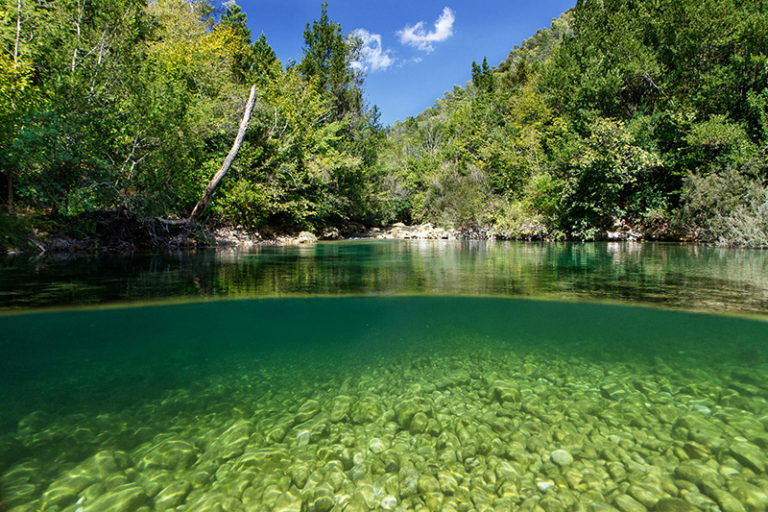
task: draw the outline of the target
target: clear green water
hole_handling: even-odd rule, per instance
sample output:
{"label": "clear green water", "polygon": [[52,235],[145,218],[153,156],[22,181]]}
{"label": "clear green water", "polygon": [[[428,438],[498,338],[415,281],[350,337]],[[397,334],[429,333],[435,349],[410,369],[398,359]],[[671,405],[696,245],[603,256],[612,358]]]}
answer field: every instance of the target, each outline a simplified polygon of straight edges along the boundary
{"label": "clear green water", "polygon": [[[368,242],[267,249],[255,252],[5,263],[0,273],[0,291],[5,308],[210,297],[242,299],[112,308],[6,313],[0,321],[0,510],[92,511],[175,510],[314,512],[384,510],[492,511],[501,510],[620,510],[624,512],[659,510],[765,511],[768,507],[768,344],[765,253],[654,245],[558,245]],[[683,311],[678,308],[756,313],[753,319]],[[641,307],[637,304],[662,304],[677,310]],[[590,299],[633,304],[590,304]]]}
{"label": "clear green water", "polygon": [[629,301],[663,306],[739,312],[768,313],[768,252],[721,249],[687,245],[610,243],[598,244],[535,244],[495,242],[401,241],[352,241],[297,247],[265,247],[252,250],[209,251],[147,255],[138,254],[125,257],[62,255],[32,261],[23,257],[0,259],[0,308],[24,308],[44,306],[98,305],[102,303],[268,296],[429,294],[434,295],[547,297],[562,300]]}

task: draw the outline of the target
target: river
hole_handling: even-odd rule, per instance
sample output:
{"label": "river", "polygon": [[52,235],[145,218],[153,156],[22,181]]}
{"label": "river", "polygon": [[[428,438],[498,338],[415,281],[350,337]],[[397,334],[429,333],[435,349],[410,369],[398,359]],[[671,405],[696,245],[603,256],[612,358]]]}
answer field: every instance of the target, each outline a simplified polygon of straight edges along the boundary
{"label": "river", "polygon": [[543,244],[429,241],[348,241],[305,246],[147,255],[17,258],[0,261],[0,510],[93,511],[175,510],[312,512],[386,510],[619,510],[626,512],[649,510],[765,510],[768,505],[768,253],[661,244]]}

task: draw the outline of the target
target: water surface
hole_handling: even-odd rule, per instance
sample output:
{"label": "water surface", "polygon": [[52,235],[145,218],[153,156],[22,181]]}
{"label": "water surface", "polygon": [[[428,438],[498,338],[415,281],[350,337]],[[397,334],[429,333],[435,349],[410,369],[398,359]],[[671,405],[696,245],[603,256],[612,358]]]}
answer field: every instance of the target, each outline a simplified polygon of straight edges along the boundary
{"label": "water surface", "polygon": [[673,244],[599,243],[594,244],[576,243],[548,244],[500,242],[394,241],[349,241],[302,246],[152,254],[75,256],[59,255],[34,260],[22,256],[0,260],[0,308],[19,308],[143,301],[276,296],[425,294],[432,295],[547,297],[553,299],[623,301],[692,309],[764,313],[768,311],[768,252]]}

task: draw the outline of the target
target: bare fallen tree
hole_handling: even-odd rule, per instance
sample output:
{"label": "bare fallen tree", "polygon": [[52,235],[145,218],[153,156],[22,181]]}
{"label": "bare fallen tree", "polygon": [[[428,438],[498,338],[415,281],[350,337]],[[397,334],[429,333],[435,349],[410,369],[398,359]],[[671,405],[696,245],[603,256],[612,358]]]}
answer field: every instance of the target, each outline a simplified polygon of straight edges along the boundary
{"label": "bare fallen tree", "polygon": [[242,144],[255,103],[256,89],[256,85],[253,85],[250,90],[250,94],[248,99],[243,117],[240,123],[239,130],[232,147],[224,161],[220,170],[216,173],[208,184],[202,197],[195,206],[190,215],[188,221],[198,220],[204,212],[207,205],[232,164]]}

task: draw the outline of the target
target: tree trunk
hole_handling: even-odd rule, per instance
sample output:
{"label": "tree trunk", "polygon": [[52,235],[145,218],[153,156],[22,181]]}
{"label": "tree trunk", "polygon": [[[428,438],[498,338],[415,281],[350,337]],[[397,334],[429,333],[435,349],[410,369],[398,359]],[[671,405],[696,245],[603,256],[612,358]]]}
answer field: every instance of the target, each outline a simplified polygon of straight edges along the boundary
{"label": "tree trunk", "polygon": [[12,175],[10,171],[7,171],[7,203],[8,213],[12,215],[14,212],[14,206],[13,199],[14,194],[13,183]]}
{"label": "tree trunk", "polygon": [[73,53],[72,61],[71,66],[71,71],[74,75],[76,68],[78,50],[81,38],[81,25],[83,14],[82,3],[78,0],[78,17],[76,21],[77,41]]}
{"label": "tree trunk", "polygon": [[256,85],[253,85],[250,90],[250,94],[248,99],[243,117],[240,123],[238,134],[231,149],[226,157],[220,170],[216,173],[207,186],[203,195],[192,211],[189,218],[190,221],[198,219],[202,216],[207,205],[225,175],[233,162],[242,144],[255,103]]}
{"label": "tree trunk", "polygon": [[21,30],[21,26],[22,22],[21,20],[22,0],[17,0],[17,11],[16,30],[16,34],[14,48],[14,64],[17,65],[18,63],[19,50],[19,46]]}

